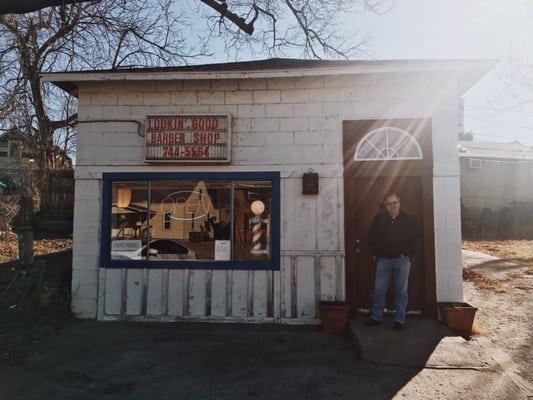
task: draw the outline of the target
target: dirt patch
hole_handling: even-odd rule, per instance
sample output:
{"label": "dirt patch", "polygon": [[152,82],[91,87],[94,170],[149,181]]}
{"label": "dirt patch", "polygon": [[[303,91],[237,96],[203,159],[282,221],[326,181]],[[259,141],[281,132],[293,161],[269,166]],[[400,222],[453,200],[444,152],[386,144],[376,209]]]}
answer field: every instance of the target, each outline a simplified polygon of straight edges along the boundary
{"label": "dirt patch", "polygon": [[533,329],[533,316],[531,312],[533,308],[533,241],[521,240],[497,241],[463,242],[463,248],[474,251],[480,251],[519,265],[517,269],[502,275],[502,272],[491,269],[473,271],[466,268],[463,273],[464,281],[464,300],[479,309],[476,315],[476,329],[504,350],[520,368],[519,372],[526,380],[533,381],[533,341],[531,333]]}

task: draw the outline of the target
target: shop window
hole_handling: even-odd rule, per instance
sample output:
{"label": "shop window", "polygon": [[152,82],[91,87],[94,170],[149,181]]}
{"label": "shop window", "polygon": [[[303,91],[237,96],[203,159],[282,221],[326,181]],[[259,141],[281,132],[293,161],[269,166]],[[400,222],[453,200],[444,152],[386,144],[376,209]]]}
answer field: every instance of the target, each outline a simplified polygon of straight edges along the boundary
{"label": "shop window", "polygon": [[279,269],[279,173],[262,173],[248,173],[170,174],[166,173],[146,174],[104,174],[104,187],[102,237],[102,262],[105,267],[135,267],[256,269]]}
{"label": "shop window", "polygon": [[172,213],[170,212],[166,212],[164,215],[163,229],[166,230],[171,230],[171,225],[172,217],[171,219]]}
{"label": "shop window", "polygon": [[423,159],[423,154],[420,145],[410,133],[402,129],[394,127],[383,127],[374,130],[368,133],[362,138],[357,147],[354,156],[354,161],[389,160],[419,160]]}
{"label": "shop window", "polygon": [[148,186],[147,182],[117,182],[112,185],[111,205],[110,212],[111,227],[109,234],[111,241],[111,259],[116,260],[141,260],[143,249],[147,248],[149,232],[149,211]]}

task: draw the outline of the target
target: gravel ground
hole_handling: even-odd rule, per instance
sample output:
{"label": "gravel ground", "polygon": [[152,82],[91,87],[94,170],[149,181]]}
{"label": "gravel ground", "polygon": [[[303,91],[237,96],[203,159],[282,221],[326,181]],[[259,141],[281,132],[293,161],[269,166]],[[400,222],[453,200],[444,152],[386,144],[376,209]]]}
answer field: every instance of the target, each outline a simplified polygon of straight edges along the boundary
{"label": "gravel ground", "polygon": [[[465,301],[478,308],[475,323],[480,335],[485,336],[506,352],[518,366],[518,374],[528,381],[533,383],[533,277],[531,266],[533,247],[533,241],[512,241],[506,249],[505,242],[486,242],[473,246],[468,243],[464,246],[470,250],[483,251],[491,255],[501,257],[516,264],[513,268],[505,268],[505,273],[498,271],[497,264],[493,261],[489,261],[483,264],[471,267],[476,273],[475,278],[464,282],[464,295]],[[494,282],[494,286],[489,284],[482,278],[488,278],[488,282]]]}

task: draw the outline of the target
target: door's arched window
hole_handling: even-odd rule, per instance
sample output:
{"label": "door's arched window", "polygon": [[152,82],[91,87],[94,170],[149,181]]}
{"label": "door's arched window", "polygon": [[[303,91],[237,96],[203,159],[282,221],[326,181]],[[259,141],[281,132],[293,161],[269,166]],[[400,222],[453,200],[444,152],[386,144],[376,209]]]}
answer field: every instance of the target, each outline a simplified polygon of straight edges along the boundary
{"label": "door's arched window", "polygon": [[394,127],[382,127],[371,131],[364,136],[357,146],[354,156],[354,161],[382,160],[418,160],[423,159],[422,149],[414,137],[408,132],[402,129]]}

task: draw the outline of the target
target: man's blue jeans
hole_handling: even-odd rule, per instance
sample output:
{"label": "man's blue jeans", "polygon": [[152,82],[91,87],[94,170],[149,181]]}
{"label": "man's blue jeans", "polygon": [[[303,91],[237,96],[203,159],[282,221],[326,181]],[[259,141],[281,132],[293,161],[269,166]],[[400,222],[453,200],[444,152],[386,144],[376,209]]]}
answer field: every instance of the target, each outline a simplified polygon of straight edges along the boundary
{"label": "man's blue jeans", "polygon": [[371,318],[378,321],[382,319],[385,303],[385,298],[390,279],[392,274],[395,287],[395,322],[404,323],[406,310],[408,299],[408,280],[411,263],[408,257],[396,258],[391,259],[381,257],[378,258],[375,277],[375,285],[373,297],[373,304],[371,314]]}

